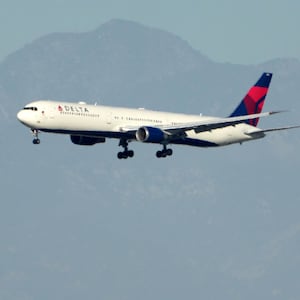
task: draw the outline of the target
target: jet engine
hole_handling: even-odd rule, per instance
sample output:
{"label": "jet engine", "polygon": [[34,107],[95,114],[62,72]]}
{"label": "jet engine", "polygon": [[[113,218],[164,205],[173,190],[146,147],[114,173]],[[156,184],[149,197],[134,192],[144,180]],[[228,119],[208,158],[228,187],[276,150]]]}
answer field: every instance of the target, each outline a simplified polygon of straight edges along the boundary
{"label": "jet engine", "polygon": [[98,138],[83,136],[71,135],[70,138],[72,142],[73,143],[77,145],[81,145],[88,146],[94,145],[98,143],[103,143],[105,142],[105,138],[103,137],[98,137]]}
{"label": "jet engine", "polygon": [[168,137],[167,133],[158,128],[152,127],[140,127],[136,132],[136,139],[141,142],[155,143],[159,143],[167,139]]}

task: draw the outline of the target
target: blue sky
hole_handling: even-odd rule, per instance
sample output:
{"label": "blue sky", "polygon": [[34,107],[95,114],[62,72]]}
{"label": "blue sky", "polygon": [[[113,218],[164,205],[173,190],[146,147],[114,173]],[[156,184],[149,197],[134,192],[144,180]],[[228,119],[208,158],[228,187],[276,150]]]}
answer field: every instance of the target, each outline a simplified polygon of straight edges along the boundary
{"label": "blue sky", "polygon": [[247,64],[254,64],[278,57],[295,57],[300,59],[300,37],[299,33],[300,23],[299,13],[300,9],[300,2],[296,0],[279,1],[275,0],[254,0],[250,1],[232,0],[187,0],[183,1],[161,0],[153,0],[149,1],[137,0],[53,0],[49,1],[35,0],[20,1],[16,0],[0,0],[0,16],[2,25],[0,29],[1,42],[0,53],[0,62],[8,54],[37,38],[50,32],[83,31],[92,30],[110,19],[119,18],[131,20],[169,31],[178,35],[189,42],[192,46],[216,61]]}

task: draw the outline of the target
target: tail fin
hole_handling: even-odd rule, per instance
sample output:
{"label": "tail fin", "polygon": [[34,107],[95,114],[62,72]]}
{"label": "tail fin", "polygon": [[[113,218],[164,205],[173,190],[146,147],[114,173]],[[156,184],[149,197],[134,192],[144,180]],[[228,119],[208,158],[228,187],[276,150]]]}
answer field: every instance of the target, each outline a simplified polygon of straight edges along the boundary
{"label": "tail fin", "polygon": [[[243,116],[245,115],[261,113],[269,87],[272,77],[272,73],[263,73],[262,75],[255,85],[250,88],[250,89],[239,105],[229,117]],[[245,122],[248,124],[256,127],[258,123],[259,119],[252,119]]]}

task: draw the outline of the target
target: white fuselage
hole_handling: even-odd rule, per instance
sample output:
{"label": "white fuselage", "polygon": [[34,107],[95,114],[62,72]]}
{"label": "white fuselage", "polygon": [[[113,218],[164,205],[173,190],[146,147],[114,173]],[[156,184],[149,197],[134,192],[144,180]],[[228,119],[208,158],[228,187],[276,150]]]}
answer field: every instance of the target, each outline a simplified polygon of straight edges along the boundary
{"label": "white fuselage", "polygon": [[[138,128],[143,126],[156,127],[160,127],[166,125],[177,125],[194,122],[210,121],[217,118],[198,115],[192,115],[153,111],[144,109],[133,109],[95,105],[88,105],[84,103],[72,103],[52,101],[36,101],[29,104],[22,110],[18,114],[18,118],[23,124],[32,129],[41,131],[74,135],[79,135],[91,137],[105,137],[132,140],[136,140],[135,136],[128,134],[130,128]],[[244,123],[235,125],[198,133],[193,130],[186,131],[186,136],[177,140],[170,141],[171,144],[182,144],[205,147],[226,145],[234,143],[239,143],[263,137],[265,134],[250,135],[246,133],[258,131],[259,133],[259,129]]]}

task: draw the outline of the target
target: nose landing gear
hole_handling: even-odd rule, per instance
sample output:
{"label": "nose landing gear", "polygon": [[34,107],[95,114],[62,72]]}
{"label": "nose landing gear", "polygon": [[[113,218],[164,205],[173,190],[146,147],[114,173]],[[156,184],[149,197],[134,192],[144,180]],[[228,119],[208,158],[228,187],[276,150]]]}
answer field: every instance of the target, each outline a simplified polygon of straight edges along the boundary
{"label": "nose landing gear", "polygon": [[32,144],[38,145],[36,144],[40,144],[40,139],[38,137],[38,132],[39,134],[38,130],[34,129],[32,129],[32,133],[34,138],[32,142],[34,143]]}

